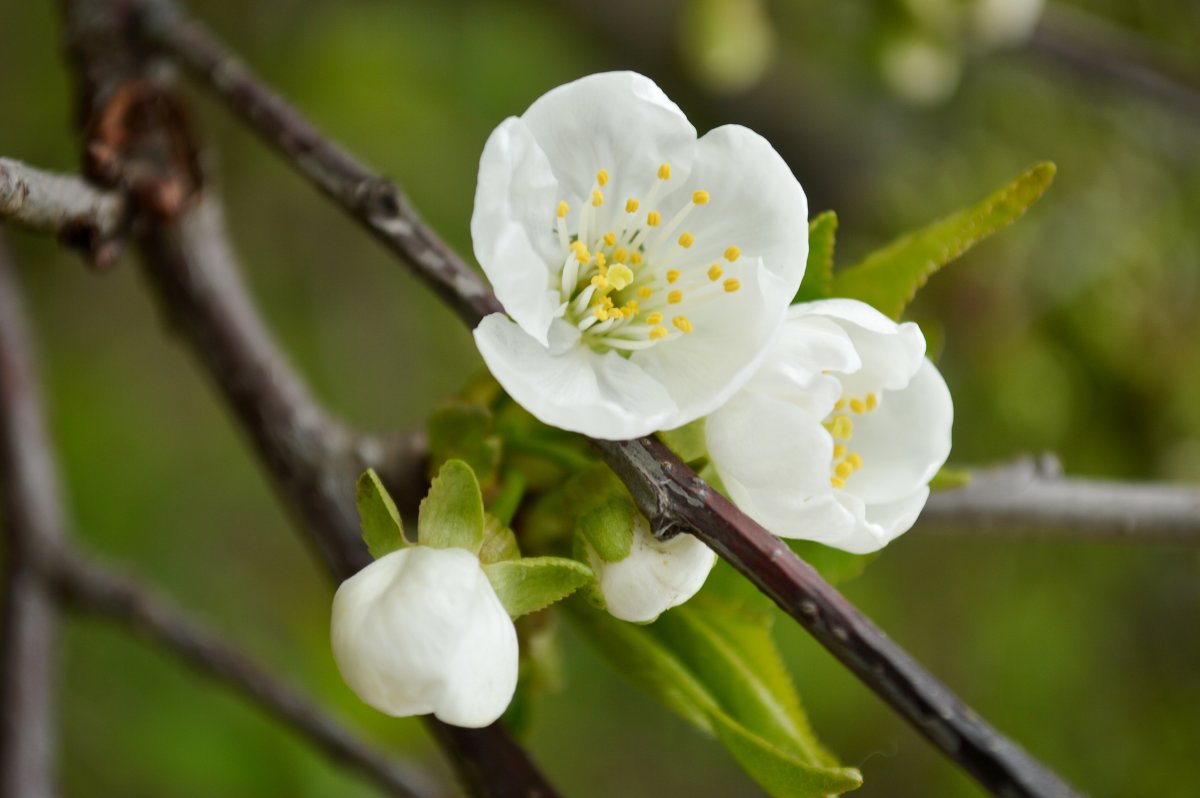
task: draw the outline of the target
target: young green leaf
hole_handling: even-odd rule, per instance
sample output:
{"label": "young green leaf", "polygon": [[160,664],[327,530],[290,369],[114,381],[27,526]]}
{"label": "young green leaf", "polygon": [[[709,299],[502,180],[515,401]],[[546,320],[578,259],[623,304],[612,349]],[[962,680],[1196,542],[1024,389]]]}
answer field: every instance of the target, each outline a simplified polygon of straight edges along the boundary
{"label": "young green leaf", "polygon": [[486,516],[483,542],[478,553],[481,563],[486,564],[507,560],[514,560],[520,557],[520,552],[517,540],[512,530],[499,519],[489,513]]}
{"label": "young green leaf", "polygon": [[451,459],[442,466],[438,475],[432,482],[429,494],[420,504],[418,519],[418,539],[421,544],[440,548],[459,547],[477,554],[484,540],[484,512],[481,493],[475,474],[464,461]]}
{"label": "young green leaf", "polygon": [[834,274],[833,295],[862,300],[895,319],[900,317],[904,309],[930,277],[946,264],[963,254],[975,244],[1019,218],[1044,192],[1054,178],[1056,166],[1048,162],[1037,165],[1007,185],[970,207],[902,237],[869,255],[861,262]]}
{"label": "young green leaf", "polygon": [[827,211],[812,219],[809,225],[809,251],[803,280],[792,303],[818,300],[832,296],[835,243],[838,221],[835,211]]}
{"label": "young green leaf", "polygon": [[359,477],[356,486],[356,504],[359,516],[362,536],[373,558],[377,559],[406,545],[401,518],[393,501],[374,470],[369,469]]}
{"label": "young green leaf", "polygon": [[488,485],[494,477],[500,460],[501,446],[500,438],[492,433],[493,421],[492,413],[487,407],[458,400],[448,400],[438,405],[428,422],[427,429],[431,465],[436,467],[450,459],[461,459],[475,471],[478,481]]}
{"label": "young green leaf", "polygon": [[615,562],[625,559],[631,552],[637,510],[628,496],[614,495],[605,502],[597,504],[580,514],[576,523],[576,529],[605,562]]}
{"label": "young green leaf", "polygon": [[511,617],[515,618],[537,611],[565,598],[592,579],[592,571],[577,560],[555,557],[537,557],[502,561],[484,565],[484,571],[503,605]]}

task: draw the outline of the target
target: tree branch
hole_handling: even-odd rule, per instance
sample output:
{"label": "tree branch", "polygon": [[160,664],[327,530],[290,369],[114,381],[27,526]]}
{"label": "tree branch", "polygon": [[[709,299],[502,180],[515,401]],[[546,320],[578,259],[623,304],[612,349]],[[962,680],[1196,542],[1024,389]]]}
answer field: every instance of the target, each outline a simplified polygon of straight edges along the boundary
{"label": "tree branch", "polygon": [[129,578],[76,554],[65,554],[55,560],[51,575],[61,595],[77,610],[107,617],[173,652],[180,660],[232,688],[305,738],[335,762],[360,772],[389,794],[406,798],[431,792],[411,771],[355,738],[347,729],[328,717],[304,695],[275,678],[159,596]]}
{"label": "tree branch", "polygon": [[[985,723],[876,628],[788,548],[721,497],[656,440],[649,438],[633,441],[596,443],[606,460],[625,481],[659,534],[689,531],[707,543],[810,632],[861,679],[946,754],[997,795],[1028,796],[1071,796],[1075,793],[1055,775]],[[147,33],[195,74],[286,159],[352,216],[363,218],[357,188],[373,177],[329,143],[195,22],[150,1],[145,19]],[[461,285],[454,305],[469,325],[497,306],[477,299],[489,290],[469,267],[448,250],[440,251],[436,262],[423,260],[420,252],[403,246],[391,247],[443,296],[450,285]],[[401,218],[405,225],[420,224],[413,217]],[[310,164],[314,156],[322,166],[319,172]],[[398,189],[387,183],[389,192],[399,197]]]}
{"label": "tree branch", "polygon": [[1142,484],[1063,477],[1058,461],[1050,455],[974,472],[968,486],[933,494],[918,521],[922,530],[959,536],[1009,536],[1187,546],[1200,546],[1200,488],[1178,485]]}
{"label": "tree branch", "polygon": [[6,551],[3,618],[0,633],[0,738],[0,798],[51,798],[55,794],[54,763],[56,654],[59,620],[51,593],[38,574],[39,564],[65,535],[57,477],[49,449],[28,330],[14,268],[0,238],[0,489],[5,518]]}

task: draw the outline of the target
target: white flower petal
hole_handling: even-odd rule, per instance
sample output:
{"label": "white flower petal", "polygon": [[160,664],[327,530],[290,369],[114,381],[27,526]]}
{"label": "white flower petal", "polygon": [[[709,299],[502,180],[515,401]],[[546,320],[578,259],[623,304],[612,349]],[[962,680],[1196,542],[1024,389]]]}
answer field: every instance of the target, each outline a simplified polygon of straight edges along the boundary
{"label": "white flower petal", "polygon": [[861,360],[861,368],[841,377],[848,396],[861,396],[880,389],[894,390],[904,387],[921,364],[925,351],[925,340],[918,326],[910,322],[898,324],[865,303],[848,299],[830,299],[801,304],[794,307],[793,318],[803,318],[809,316],[823,316],[837,321],[848,334]]}
{"label": "white flower petal", "polygon": [[498,718],[511,700],[517,681],[518,647],[515,629],[475,556],[464,550],[415,547],[395,551],[375,561],[340,586],[333,600],[331,642],[335,659],[345,681],[364,702],[389,715],[404,716],[433,713],[446,722],[469,727],[484,727]]}
{"label": "white flower petal", "polygon": [[570,341],[579,332],[561,320],[555,320],[550,332],[550,348],[543,347],[501,314],[491,314],[475,330],[476,343],[490,371],[514,400],[545,423],[598,438],[618,440],[637,437],[674,426],[668,422],[678,414],[678,407],[663,386],[632,361],[612,352],[600,354]]}
{"label": "white flower petal", "polygon": [[782,537],[809,539],[836,545],[835,541],[850,533],[858,522],[854,514],[835,499],[829,480],[833,441],[816,418],[794,404],[744,391],[708,418],[705,425],[706,440],[710,457],[732,501],[771,532]]}
{"label": "white flower petal", "polygon": [[798,306],[792,306],[762,366],[747,384],[746,389],[798,404],[817,418],[825,418],[843,392],[840,380],[823,373],[827,371],[846,373],[857,371],[862,363],[848,334],[836,321],[817,315],[802,315],[797,313]]}
{"label": "white flower petal", "polygon": [[558,277],[563,258],[551,220],[559,190],[548,160],[523,122],[510,117],[495,129],[487,141],[481,160],[471,230],[475,255],[505,309],[524,330],[544,345],[550,324],[560,303]]}
{"label": "white flower petal", "polygon": [[846,480],[846,489],[861,497],[870,505],[893,502],[909,495],[928,482],[944,463],[950,453],[953,407],[948,388],[940,374],[930,361],[923,359],[911,381],[903,390],[885,392],[877,409],[854,418],[854,434],[849,446],[862,457],[862,466]]}
{"label": "white flower petal", "polygon": [[[667,189],[679,185],[692,169],[697,132],[677,106],[650,79],[632,72],[612,72],[592,75],[555,88],[535,101],[521,117],[548,158],[560,187],[561,197],[575,206],[589,196],[598,170],[605,169],[610,173],[611,183],[603,189],[606,196],[613,198],[608,207],[620,208],[627,197],[644,197],[662,163],[670,163],[673,177]],[[553,203],[546,210],[553,212]]]}
{"label": "white flower petal", "polygon": [[622,620],[641,623],[653,621],[663,612],[688,600],[702,587],[716,560],[715,553],[692,535],[680,534],[665,542],[659,541],[653,537],[644,518],[638,516],[630,554],[624,559],[614,563],[605,562],[589,549],[589,559],[610,614]]}

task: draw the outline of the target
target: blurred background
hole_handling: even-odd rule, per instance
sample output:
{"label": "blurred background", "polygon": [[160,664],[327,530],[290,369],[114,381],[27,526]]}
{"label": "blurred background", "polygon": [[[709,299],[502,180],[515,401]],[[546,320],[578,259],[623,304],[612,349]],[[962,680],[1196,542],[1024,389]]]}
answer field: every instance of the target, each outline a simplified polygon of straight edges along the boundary
{"label": "blurred background", "polygon": [[[955,464],[983,464],[1052,449],[1073,474],[1200,483],[1200,93],[1165,81],[1200,74],[1200,6],[1188,0],[1049,2],[1026,0],[572,2],[209,0],[194,10],[327,132],[406,188],[426,219],[463,253],[471,251],[468,231],[478,157],[490,129],[551,87],[590,72],[631,67],[655,78],[701,130],[729,121],[750,125],[774,141],[808,191],[813,212],[833,208],[841,218],[838,260],[844,266],[895,235],[976,200],[1040,159],[1058,162],[1057,182],[1025,218],[934,279],[909,314],[923,325],[956,399]],[[245,648],[439,780],[449,771],[417,723],[387,719],[363,708],[338,679],[326,642],[331,585],[299,541],[205,378],[166,331],[130,259],[100,277],[46,240],[13,232],[41,340],[44,378],[72,511],[87,544],[145,576]],[[1200,558],[1195,551],[932,536],[917,527],[844,588],[849,598],[986,717],[1085,791],[1100,796],[1193,796],[1200,777]],[[355,423],[389,430],[420,424],[439,397],[457,390],[481,365],[468,333],[427,291],[207,99],[190,90],[249,281],[267,319],[320,397]],[[368,796],[373,790],[304,748],[291,734],[139,641],[93,621],[70,622],[63,665],[61,771],[68,796]],[[639,694],[565,629],[565,687],[545,700],[528,745],[555,782],[572,796],[757,794],[724,751]],[[780,622],[782,642],[817,731],[843,761],[864,769],[862,796],[979,796],[980,792],[797,628]],[[51,3],[0,3],[0,154],[70,172],[78,163],[70,91]]]}

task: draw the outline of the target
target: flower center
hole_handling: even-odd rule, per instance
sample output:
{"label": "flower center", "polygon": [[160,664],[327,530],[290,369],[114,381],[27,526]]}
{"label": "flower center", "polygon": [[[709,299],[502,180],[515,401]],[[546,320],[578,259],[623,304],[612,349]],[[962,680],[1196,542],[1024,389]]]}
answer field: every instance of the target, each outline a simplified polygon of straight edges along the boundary
{"label": "flower center", "polygon": [[579,215],[574,234],[567,229],[568,202],[560,201],[556,213],[556,228],[563,255],[560,290],[562,301],[557,314],[577,326],[587,344],[598,351],[615,350],[626,355],[693,332],[695,327],[688,313],[741,287],[740,280],[725,273],[741,256],[738,246],[728,246],[718,262],[704,263],[689,252],[698,239],[686,229],[676,235],[692,211],[710,201],[708,191],[694,190],[688,203],[667,223],[653,206],[663,185],[672,178],[670,164],[661,164],[644,200],[628,197],[623,206],[608,201],[603,191],[610,180],[609,172],[601,168]]}
{"label": "flower center", "polygon": [[854,430],[853,416],[870,412],[878,406],[878,396],[874,393],[868,393],[864,398],[842,398],[837,401],[833,410],[822,423],[834,440],[830,482],[834,488],[844,488],[849,477],[863,465],[862,455],[849,449]]}

